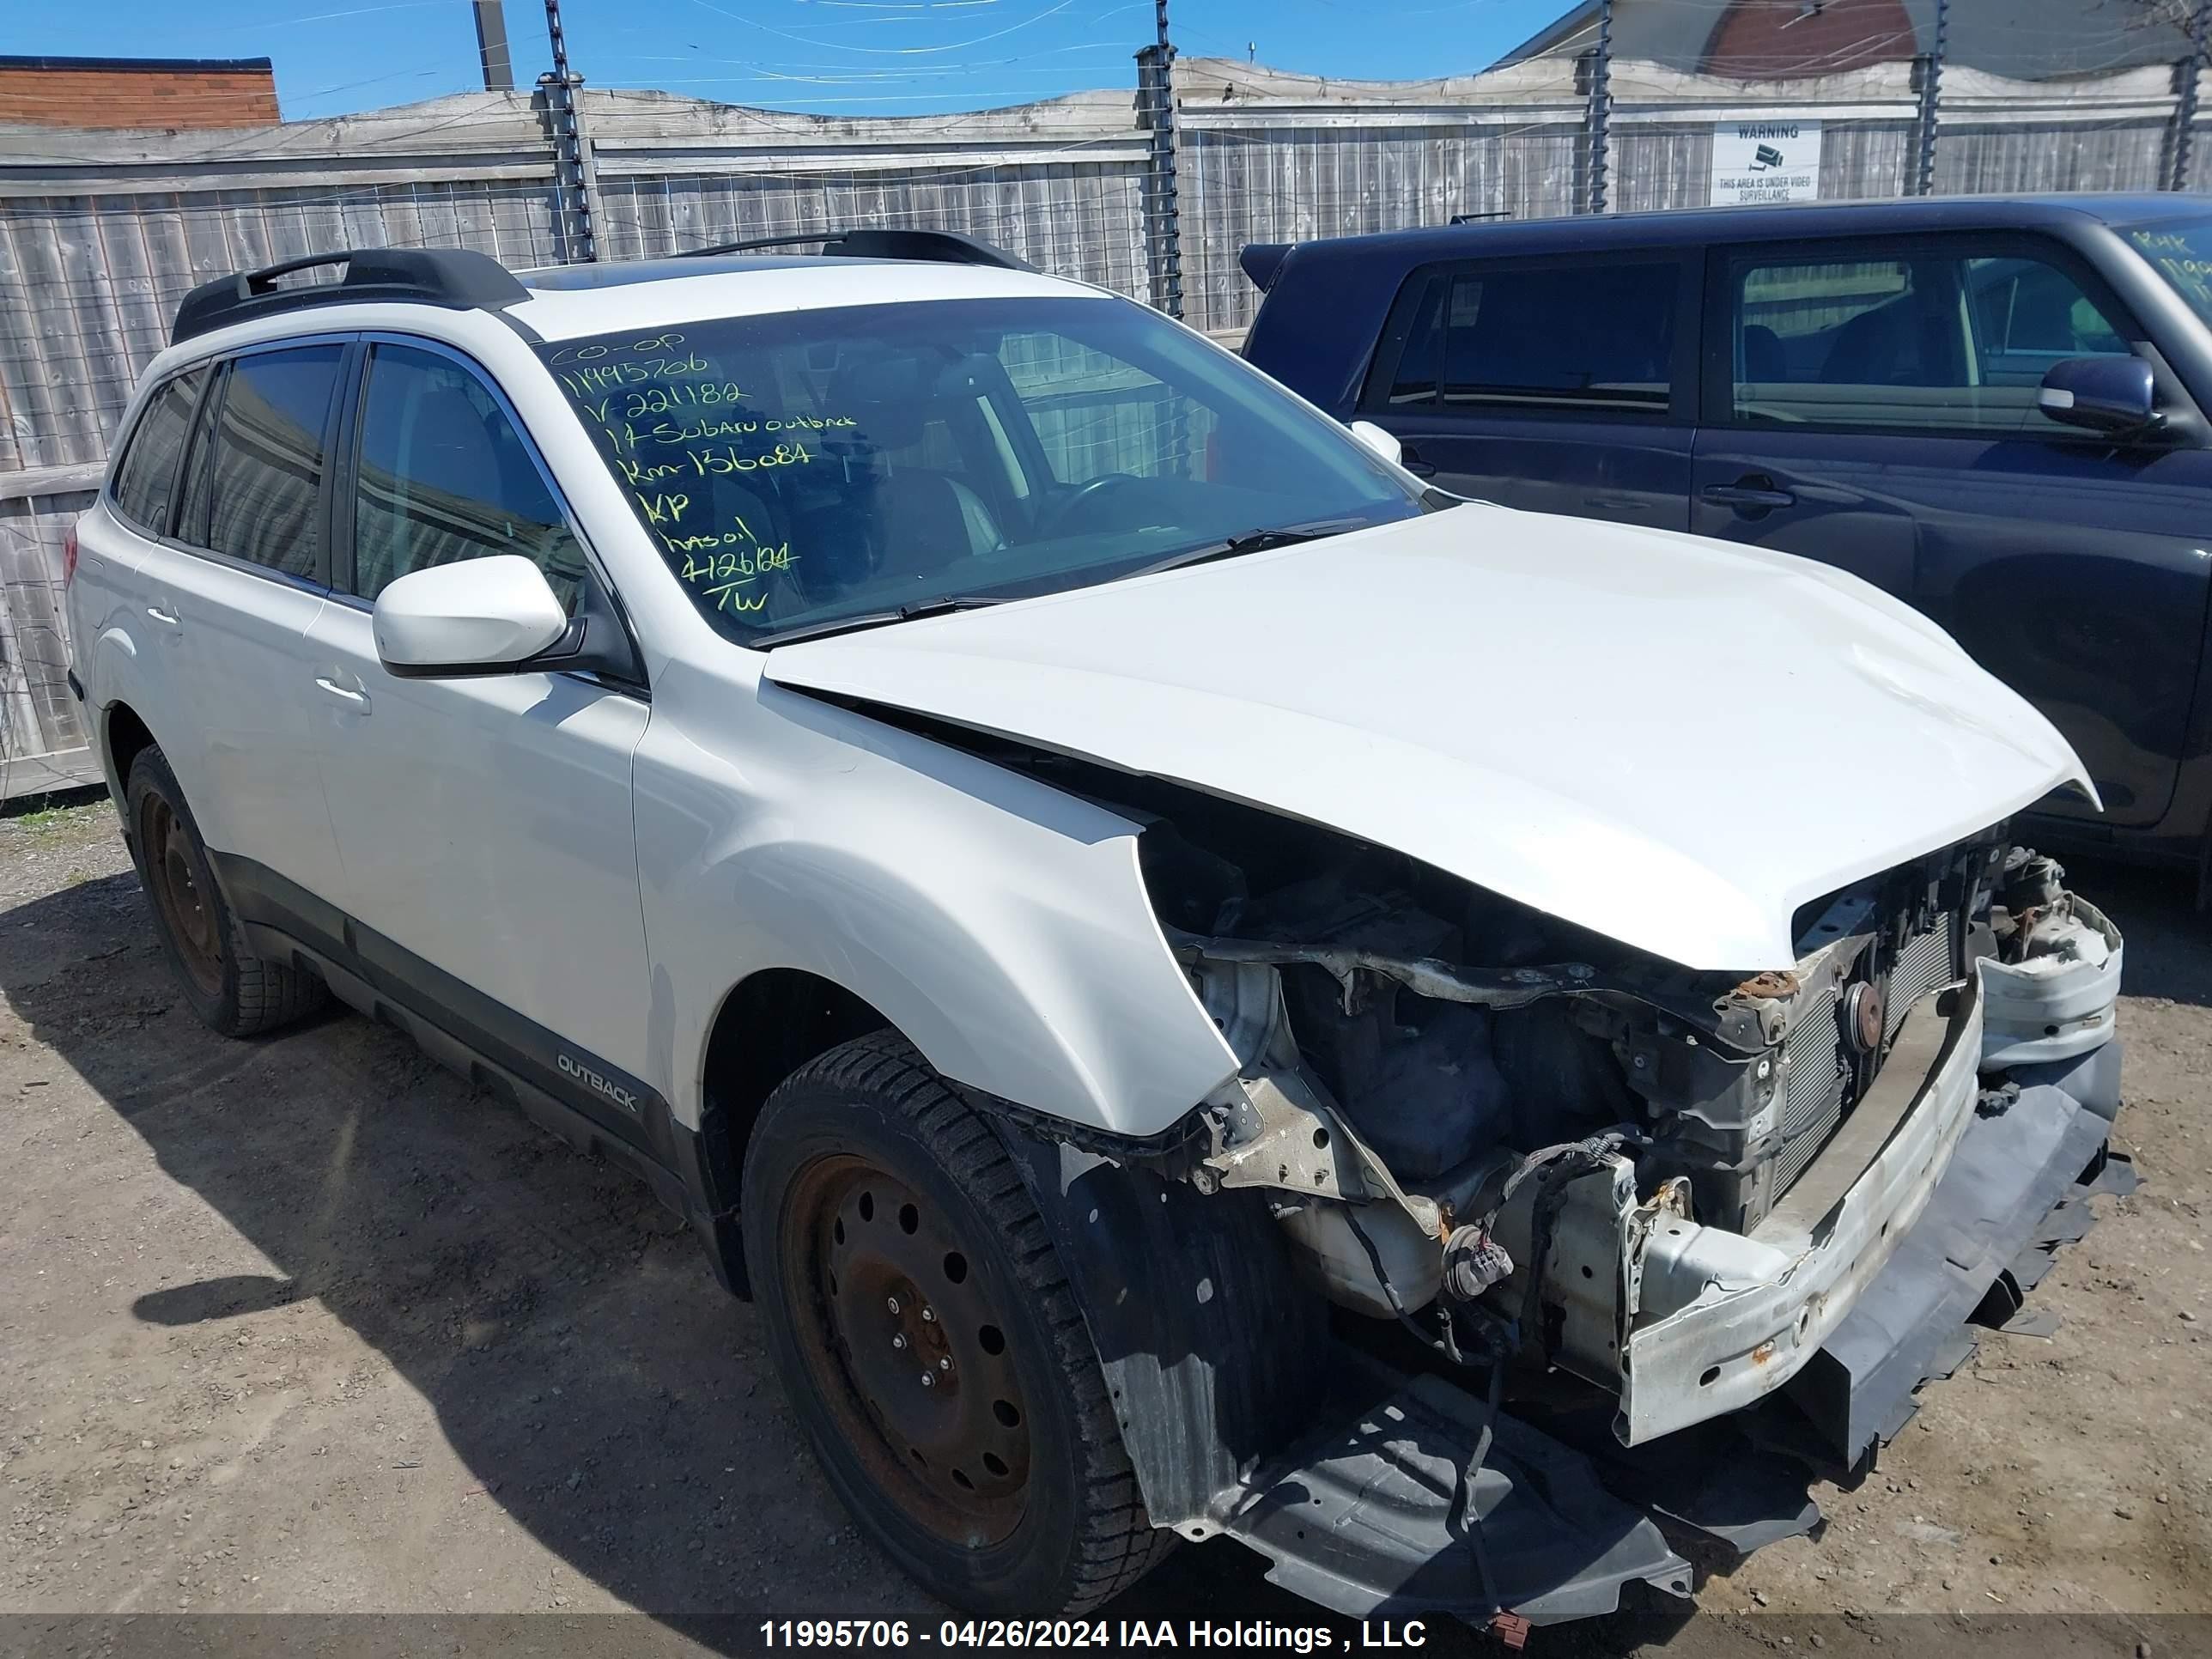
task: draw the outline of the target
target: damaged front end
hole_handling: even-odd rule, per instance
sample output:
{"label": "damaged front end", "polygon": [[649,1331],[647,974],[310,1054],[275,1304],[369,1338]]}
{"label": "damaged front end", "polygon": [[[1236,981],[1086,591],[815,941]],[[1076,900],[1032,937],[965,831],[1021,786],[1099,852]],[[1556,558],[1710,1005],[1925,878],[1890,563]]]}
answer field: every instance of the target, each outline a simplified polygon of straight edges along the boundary
{"label": "damaged front end", "polygon": [[[1122,1159],[1115,1176],[1160,1182],[1162,1206],[1238,1201],[1270,1217],[1296,1288],[1259,1287],[1251,1240],[1222,1252],[1212,1287],[1245,1279],[1255,1366],[1326,1345],[1328,1377],[1309,1387],[1218,1374],[1249,1362],[1225,1350],[1195,1401],[1177,1359],[1101,1349],[1156,1520],[1194,1537],[1226,1531],[1270,1557],[1277,1579],[1346,1613],[1414,1610],[1558,1620],[1607,1609],[1630,1578],[1684,1593],[1691,1574],[1665,1534],[1680,1528],[1742,1549],[1814,1525],[1810,1475],[1854,1469],[1911,1414],[1912,1390],[1957,1359],[1957,1333],[2098,1163],[2118,1097],[2119,935],[2051,864],[1990,832],[1856,884],[1802,910],[1796,963],[1747,979],[1689,971],[1527,909],[1396,855],[1280,822],[1262,855],[1230,853],[1237,812],[1215,802],[1152,820],[1140,846],[1168,941],[1240,1064],[1167,1154]],[[1175,1222],[1170,1237],[1122,1244],[1205,1260],[1199,1223]],[[1207,1432],[1217,1441],[1203,1477],[1158,1467]],[[1182,1417],[1148,1476],[1149,1409]],[[1105,1176],[1096,1156],[1058,1171],[1063,1200],[1076,1174]],[[1288,1440],[1266,1423],[1295,1407],[1309,1419]],[[1297,1296],[1336,1308],[1322,1333]]]}
{"label": "damaged front end", "polygon": [[[1227,904],[1234,933],[1172,937],[1209,1009],[1247,1064],[1204,1109],[1212,1146],[1194,1178],[1225,1187],[1261,1187],[1317,1285],[1340,1305],[1385,1318],[1449,1300],[1505,1325],[1516,1352],[1617,1395],[1616,1436],[1631,1447],[1748,1405],[1786,1384],[1820,1351],[1917,1218],[1982,1100],[1982,1065],[2077,1057],[2109,1036],[2121,955],[2118,935],[2094,909],[2057,887],[2055,866],[1992,840],[1964,844],[1858,884],[1808,909],[1795,967],[1737,982],[1681,971],[1516,915],[1525,939],[1491,966],[1461,967],[1486,917],[1447,915],[1441,897],[1480,911],[1482,895],[1359,889],[1341,872]],[[2003,1029],[1984,1035],[1989,1002],[2002,1009]]]}

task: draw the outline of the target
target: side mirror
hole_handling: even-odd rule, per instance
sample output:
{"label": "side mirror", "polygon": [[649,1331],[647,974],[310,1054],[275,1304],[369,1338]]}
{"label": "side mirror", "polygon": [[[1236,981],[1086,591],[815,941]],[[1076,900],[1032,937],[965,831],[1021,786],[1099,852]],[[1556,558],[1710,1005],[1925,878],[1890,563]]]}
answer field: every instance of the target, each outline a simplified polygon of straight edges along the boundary
{"label": "side mirror", "polygon": [[2039,407],[2050,419],[2110,435],[2140,434],[2154,429],[2164,422],[2154,409],[2154,381],[2151,364],[2139,358],[2109,356],[2069,359],[2053,365],[2044,376],[2039,395]]}
{"label": "side mirror", "polygon": [[431,567],[400,576],[383,589],[375,604],[372,629],[380,657],[387,670],[398,678],[450,678],[510,672],[557,643],[569,629],[569,621],[539,568],[529,559],[511,553]]}
{"label": "side mirror", "polygon": [[1348,430],[1361,444],[1390,464],[1400,465],[1402,451],[1401,442],[1390,433],[1371,422],[1358,419],[1349,423]]}

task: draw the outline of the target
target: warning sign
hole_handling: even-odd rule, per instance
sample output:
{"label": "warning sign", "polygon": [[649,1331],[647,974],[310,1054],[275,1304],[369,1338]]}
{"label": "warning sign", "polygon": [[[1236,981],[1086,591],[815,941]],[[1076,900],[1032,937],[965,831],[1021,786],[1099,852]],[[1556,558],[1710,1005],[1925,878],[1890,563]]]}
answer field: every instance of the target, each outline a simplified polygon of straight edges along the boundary
{"label": "warning sign", "polygon": [[1822,135],[1820,120],[1784,120],[1716,123],[1713,139],[1711,201],[1716,206],[1818,200]]}

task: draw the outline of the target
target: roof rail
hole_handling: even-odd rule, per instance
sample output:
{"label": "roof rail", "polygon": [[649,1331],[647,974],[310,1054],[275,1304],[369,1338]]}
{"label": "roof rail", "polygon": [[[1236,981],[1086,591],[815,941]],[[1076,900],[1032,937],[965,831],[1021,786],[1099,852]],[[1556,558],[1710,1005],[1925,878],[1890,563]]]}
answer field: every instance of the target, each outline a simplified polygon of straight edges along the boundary
{"label": "roof rail", "polygon": [[[232,323],[292,309],[331,304],[395,301],[466,308],[495,309],[529,299],[529,292],[502,264],[482,252],[463,249],[365,248],[312,255],[210,281],[191,290],[179,306],[171,336],[172,344]],[[340,281],[279,287],[276,279],[290,273],[329,265],[344,266]]]}
{"label": "roof rail", "polygon": [[681,257],[702,257],[819,243],[825,256],[973,264],[1027,271],[1035,268],[1016,256],[960,234],[933,229],[864,228],[844,230],[747,240],[681,251]]}

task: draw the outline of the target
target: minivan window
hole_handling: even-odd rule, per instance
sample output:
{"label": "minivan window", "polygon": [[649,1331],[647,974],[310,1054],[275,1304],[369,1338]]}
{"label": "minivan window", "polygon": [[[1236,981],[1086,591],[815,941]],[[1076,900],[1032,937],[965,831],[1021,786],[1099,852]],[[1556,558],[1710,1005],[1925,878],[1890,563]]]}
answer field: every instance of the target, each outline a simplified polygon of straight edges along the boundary
{"label": "minivan window", "polygon": [[662,556],[710,624],[746,643],[935,604],[1028,597],[1125,577],[1185,556],[1234,556],[1254,531],[1324,534],[1419,515],[1419,489],[1329,421],[1245,365],[1144,307],[1106,297],[1036,295],[775,312],[543,344],[538,351]]}
{"label": "minivan window", "polygon": [[1956,250],[1856,259],[1842,250],[1787,261],[1739,253],[1727,268],[1735,420],[1745,424],[1840,424],[1967,433],[2066,432],[2039,410],[2038,394],[2042,377],[2056,362],[2075,356],[2129,354],[2125,336],[2102,304],[2059,265],[2032,256]]}
{"label": "minivan window", "polygon": [[232,362],[214,428],[206,545],[211,550],[300,578],[316,578],[321,561],[319,493],[324,470],[326,422],[343,347],[335,342],[248,354]]}
{"label": "minivan window", "polygon": [[2152,267],[2207,325],[2212,325],[2212,218],[2197,218],[2135,228],[2125,232],[2128,241],[2148,261]]}
{"label": "minivan window", "polygon": [[352,592],[372,602],[396,577],[428,567],[499,554],[519,554],[538,564],[565,607],[572,611],[584,567],[580,549],[531,452],[498,400],[475,372],[441,353],[380,343],[373,348],[360,419],[354,514],[355,558]]}
{"label": "minivan window", "polygon": [[1665,411],[1668,404],[1680,274],[1673,262],[1572,264],[1503,270],[1472,270],[1414,278],[1425,283],[1387,398],[1389,407],[1476,410],[1492,408]]}
{"label": "minivan window", "polygon": [[131,523],[155,535],[168,533],[180,458],[188,437],[206,371],[197,368],[167,380],[153,393],[116,466],[113,492],[117,506]]}

